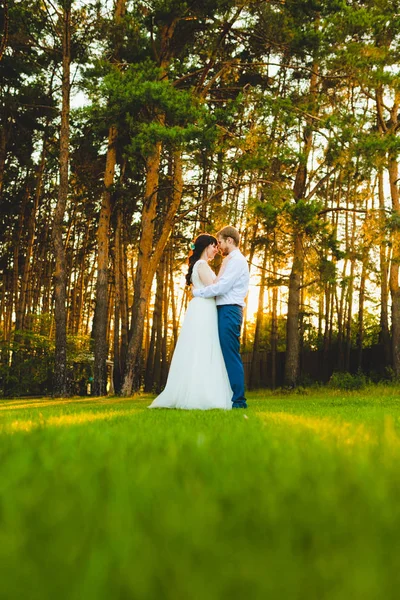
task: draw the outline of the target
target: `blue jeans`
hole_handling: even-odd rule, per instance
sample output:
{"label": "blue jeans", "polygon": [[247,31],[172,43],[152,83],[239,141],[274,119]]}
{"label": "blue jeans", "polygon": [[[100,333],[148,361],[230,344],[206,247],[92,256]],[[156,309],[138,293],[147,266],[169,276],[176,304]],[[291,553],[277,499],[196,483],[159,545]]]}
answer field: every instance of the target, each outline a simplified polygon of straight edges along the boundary
{"label": "blue jeans", "polygon": [[242,307],[235,305],[222,305],[217,307],[218,311],[218,328],[221,347],[229,379],[233,393],[232,402],[232,408],[246,408],[247,406],[245,395],[244,370],[240,354],[240,333],[243,317],[243,311]]}

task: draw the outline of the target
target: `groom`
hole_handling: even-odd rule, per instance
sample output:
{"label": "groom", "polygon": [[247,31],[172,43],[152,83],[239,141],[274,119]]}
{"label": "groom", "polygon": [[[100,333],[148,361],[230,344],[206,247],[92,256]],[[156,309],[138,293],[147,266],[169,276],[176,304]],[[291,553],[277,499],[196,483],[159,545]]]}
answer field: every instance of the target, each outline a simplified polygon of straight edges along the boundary
{"label": "groom", "polygon": [[243,317],[244,300],[248,292],[249,284],[249,271],[247,262],[239,249],[240,236],[238,230],[231,226],[226,226],[216,234],[219,250],[225,258],[221,267],[221,272],[216,283],[201,289],[194,289],[192,294],[196,297],[210,298],[215,296],[218,313],[218,326],[220,342],[231,387],[233,391],[232,408],[247,408],[244,385],[244,370],[239,351],[240,347],[240,333]]}

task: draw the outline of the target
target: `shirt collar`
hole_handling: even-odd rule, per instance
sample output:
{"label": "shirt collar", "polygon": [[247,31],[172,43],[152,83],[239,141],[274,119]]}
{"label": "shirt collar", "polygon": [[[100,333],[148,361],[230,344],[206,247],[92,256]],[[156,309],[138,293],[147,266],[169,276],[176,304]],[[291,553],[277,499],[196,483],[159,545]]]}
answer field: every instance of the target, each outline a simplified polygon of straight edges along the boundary
{"label": "shirt collar", "polygon": [[236,249],[231,252],[230,252],[229,256],[232,257],[236,255],[236,254],[240,254],[240,252],[239,248],[236,248]]}

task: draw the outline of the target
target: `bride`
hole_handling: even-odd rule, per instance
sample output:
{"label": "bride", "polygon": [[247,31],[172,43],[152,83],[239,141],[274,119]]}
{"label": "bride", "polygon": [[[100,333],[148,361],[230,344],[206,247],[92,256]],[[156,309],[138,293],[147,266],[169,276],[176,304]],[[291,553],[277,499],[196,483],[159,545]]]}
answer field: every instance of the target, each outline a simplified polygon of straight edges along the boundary
{"label": "bride", "polygon": [[[228,410],[232,408],[232,393],[219,340],[215,298],[207,299],[196,297],[190,301],[173,356],[165,389],[148,408],[212,409],[216,408]],[[194,288],[202,288],[215,282],[216,276],[207,263],[218,254],[217,239],[211,235],[201,234],[194,241],[189,259],[189,268],[186,278],[187,285],[193,284]]]}

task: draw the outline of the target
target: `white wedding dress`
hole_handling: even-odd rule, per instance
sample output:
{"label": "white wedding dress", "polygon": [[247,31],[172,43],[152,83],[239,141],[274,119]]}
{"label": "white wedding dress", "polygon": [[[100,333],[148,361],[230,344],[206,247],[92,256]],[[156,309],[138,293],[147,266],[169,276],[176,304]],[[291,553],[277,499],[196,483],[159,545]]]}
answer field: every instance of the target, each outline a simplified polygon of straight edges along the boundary
{"label": "white wedding dress", "polygon": [[[220,345],[218,332],[217,311],[215,299],[193,298],[190,302],[184,320],[171,363],[168,378],[165,389],[153,402],[149,408],[170,408],[207,410],[208,409],[223,409],[228,410],[232,408],[232,393]],[[200,288],[204,287],[198,274],[198,265],[207,261],[200,260],[195,263],[192,273],[192,282],[195,288]],[[210,270],[215,280],[216,275]]]}

